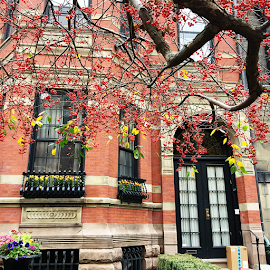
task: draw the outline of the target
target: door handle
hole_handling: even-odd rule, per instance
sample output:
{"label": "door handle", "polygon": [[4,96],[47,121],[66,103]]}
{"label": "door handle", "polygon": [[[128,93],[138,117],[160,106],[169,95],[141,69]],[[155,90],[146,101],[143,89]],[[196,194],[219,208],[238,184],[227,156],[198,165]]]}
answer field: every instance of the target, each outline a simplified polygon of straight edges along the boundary
{"label": "door handle", "polygon": [[210,220],[210,212],[209,208],[206,208],[206,220]]}

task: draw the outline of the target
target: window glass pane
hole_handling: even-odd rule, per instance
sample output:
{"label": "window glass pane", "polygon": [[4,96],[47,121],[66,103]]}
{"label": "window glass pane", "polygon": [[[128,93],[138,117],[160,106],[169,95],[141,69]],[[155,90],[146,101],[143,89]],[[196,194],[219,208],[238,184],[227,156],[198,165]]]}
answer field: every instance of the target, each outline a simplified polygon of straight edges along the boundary
{"label": "window glass pane", "polygon": [[[182,9],[181,12],[185,16],[186,20],[185,22],[182,21],[179,25],[179,43],[180,49],[184,47],[183,46],[188,44],[204,29],[207,22],[193,13],[188,9]],[[202,57],[207,56],[210,52],[210,42],[206,43],[201,49],[192,55],[191,58],[196,61],[200,60]]]}
{"label": "window glass pane", "polygon": [[80,154],[81,148],[81,143],[70,143],[63,148],[58,145],[56,147],[56,154],[53,156],[51,152],[54,146],[49,146],[50,142],[36,142],[36,148],[34,168],[35,171],[47,171],[45,172],[52,171],[50,172],[56,171],[58,172],[59,170],[64,171],[64,170],[69,171],[69,170],[74,171],[79,171],[79,163],[78,158]]}
{"label": "window glass pane", "polygon": [[54,128],[60,125],[68,123],[68,121],[72,119],[70,113],[73,108],[73,106],[68,97],[65,91],[58,91],[56,95],[52,95],[52,99],[54,100],[56,106],[42,108],[43,103],[47,101],[45,98],[49,95],[45,93],[42,94],[39,101],[40,111],[46,111],[46,114],[51,116],[51,121],[49,124],[46,115],[42,120],[43,125],[39,127],[38,125],[35,126],[36,134],[36,144],[34,156],[34,164],[33,169],[37,171],[64,171],[64,170],[69,171],[80,171],[80,164],[77,157],[80,157],[81,143],[77,142],[70,142],[63,147],[63,148],[56,144],[56,154],[52,156],[52,150],[59,135]]}
{"label": "window glass pane", "polygon": [[[73,4],[73,0],[52,0],[53,5],[56,6],[64,5],[67,6],[72,6]],[[89,5],[89,0],[78,0],[79,5],[82,7],[88,7]]]}
{"label": "window glass pane", "polygon": [[207,171],[208,185],[209,195],[210,211],[212,232],[212,236],[213,246],[225,246],[230,245],[229,225],[228,218],[228,214],[226,196],[225,183],[223,171],[223,166],[207,166]]}
{"label": "window glass pane", "polygon": [[[179,192],[180,192],[179,196],[181,225],[182,247],[196,247],[200,246],[199,222],[198,216],[198,212],[197,193],[196,180],[192,178],[191,173],[192,175],[192,170],[191,166],[183,166],[180,172],[178,172],[179,184]],[[185,177],[188,171],[191,177]]]}
{"label": "window glass pane", "polygon": [[[119,145],[120,145],[119,149],[118,174],[119,176],[134,177],[139,177],[137,176],[138,166],[138,162],[139,161],[135,160],[133,151],[136,149],[137,142],[137,138],[131,133],[135,126],[135,124],[131,123],[126,123],[122,120],[119,125],[120,127],[121,133],[119,137]],[[119,120],[124,119],[125,115],[125,111],[121,109],[119,117],[121,119]]]}

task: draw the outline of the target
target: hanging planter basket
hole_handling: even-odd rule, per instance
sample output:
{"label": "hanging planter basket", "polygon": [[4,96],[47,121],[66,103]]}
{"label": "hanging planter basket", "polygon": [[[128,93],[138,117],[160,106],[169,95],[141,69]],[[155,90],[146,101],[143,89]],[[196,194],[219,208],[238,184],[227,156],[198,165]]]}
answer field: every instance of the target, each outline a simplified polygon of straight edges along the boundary
{"label": "hanging planter basket", "polygon": [[3,255],[0,255],[0,259],[1,257],[3,259],[4,269],[5,270],[16,270],[14,269],[23,270],[28,270],[31,259],[40,257],[42,255],[40,254],[36,255],[31,255],[20,257],[17,259]]}

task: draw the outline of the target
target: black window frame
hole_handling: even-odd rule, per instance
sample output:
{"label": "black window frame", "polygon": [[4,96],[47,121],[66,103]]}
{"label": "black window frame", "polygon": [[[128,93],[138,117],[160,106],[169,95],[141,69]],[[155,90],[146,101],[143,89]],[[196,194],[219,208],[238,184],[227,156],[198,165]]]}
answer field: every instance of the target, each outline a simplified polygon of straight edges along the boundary
{"label": "black window frame", "polygon": [[[66,19],[67,13],[70,9],[70,6],[62,6],[61,15],[55,15],[55,16],[60,23],[64,26],[67,26],[68,24],[68,20]],[[53,17],[52,14],[51,8],[50,4],[48,0],[46,0],[46,4],[47,6],[46,11],[46,15],[47,15],[49,19]],[[91,7],[92,3],[92,0],[87,0],[88,2],[88,3],[87,7]],[[83,16],[84,15],[77,13],[81,11],[76,11],[76,16],[83,17]],[[55,5],[53,6],[54,10],[59,10],[59,6]],[[91,18],[91,14],[88,15],[89,19]],[[63,10],[63,8],[68,10]],[[63,17],[63,19],[59,19],[62,17]]]}
{"label": "black window frame", "polygon": [[[184,42],[182,45],[181,41],[180,34],[194,34],[194,38],[193,39],[200,33],[202,32],[192,31],[182,31],[179,26],[179,22],[177,22],[177,43],[180,50],[182,50],[180,49],[189,43]],[[209,49],[213,49],[214,47],[214,42],[215,41],[211,40],[204,45],[205,47],[208,43]],[[209,50],[210,61],[212,64],[213,60],[213,57],[210,56],[213,55],[213,50]],[[197,13],[194,13],[190,10],[191,13],[195,14]],[[199,15],[197,16],[201,18],[199,19],[202,19]],[[205,22],[205,26],[207,25]],[[202,49],[201,47],[200,49]],[[194,61],[196,61],[195,59]]]}
{"label": "black window frame", "polygon": [[[14,27],[11,26],[10,23],[6,22],[5,24],[4,31],[3,41],[4,41],[10,37],[10,36],[14,31]],[[13,0],[15,1],[9,0],[8,3],[10,3],[10,5],[13,1],[14,2],[14,6],[11,10],[11,7],[8,11],[7,15],[10,19],[13,15],[14,11],[16,11],[16,7],[19,2],[19,0]]]}
{"label": "black window frame", "polygon": [[[49,142],[54,143],[57,139],[56,137],[47,139],[45,138],[38,138],[38,132],[40,131],[40,127],[37,125],[33,128],[32,139],[34,140],[33,144],[30,145],[29,157],[28,162],[28,171],[32,172],[37,170],[35,170],[35,161],[36,157],[37,143],[42,142]],[[40,112],[41,104],[40,99],[41,101],[40,95],[36,95],[34,108],[35,112],[34,113],[36,119],[38,117]],[[78,170],[74,170],[74,167],[69,169],[69,170],[66,169],[62,170],[60,169],[55,172],[62,171],[73,171],[82,172],[84,171],[84,167],[85,159],[81,156],[80,156],[80,160]],[[84,156],[85,155],[85,151],[83,147],[82,148],[82,141],[80,140],[76,140],[72,142],[77,144],[81,145],[80,149],[78,149],[78,156],[81,155],[79,153],[82,152]],[[57,90],[57,94],[61,92],[65,92],[68,93],[68,91],[62,90]],[[42,171],[51,172],[53,171],[47,170],[39,170],[37,171]],[[59,164],[61,157],[62,156],[58,157],[58,164]],[[68,147],[68,145],[65,145],[64,148]],[[62,108],[61,106],[61,110],[63,110]],[[53,129],[52,125],[51,128]],[[51,153],[48,154],[52,155]],[[46,109],[42,110],[43,111]],[[82,117],[84,116],[83,114]]]}
{"label": "black window frame", "polygon": [[[139,176],[139,160],[134,158],[134,154],[133,151],[138,147],[139,141],[138,135],[135,135],[134,148],[135,149],[126,148],[120,145],[120,143],[119,142],[118,165],[118,177],[125,176],[125,177],[138,178]],[[120,163],[120,159],[123,154],[130,157],[132,164],[131,168],[132,168],[131,174],[130,175],[123,173],[122,174],[121,165],[124,166],[126,165]],[[119,117],[119,122],[121,122],[121,118],[122,119],[125,112],[125,110],[120,110]],[[130,125],[129,128],[129,132],[131,132],[133,128],[137,127],[136,126],[136,123]],[[131,142],[130,141],[127,136],[127,142]],[[121,133],[119,137],[121,140]]]}

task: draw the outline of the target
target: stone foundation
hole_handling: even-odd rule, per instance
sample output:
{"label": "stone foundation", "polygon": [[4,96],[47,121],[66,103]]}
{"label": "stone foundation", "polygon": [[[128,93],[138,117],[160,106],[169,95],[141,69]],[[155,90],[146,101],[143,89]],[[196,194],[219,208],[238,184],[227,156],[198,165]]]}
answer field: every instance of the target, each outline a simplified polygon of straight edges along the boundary
{"label": "stone foundation", "polygon": [[[113,248],[111,249],[80,249],[79,258],[79,270],[122,270],[122,266],[121,262],[122,258],[122,248]],[[142,262],[142,270],[152,270],[156,269],[158,260],[158,256],[160,253],[160,245],[147,245],[144,250],[142,254],[143,259]]]}

